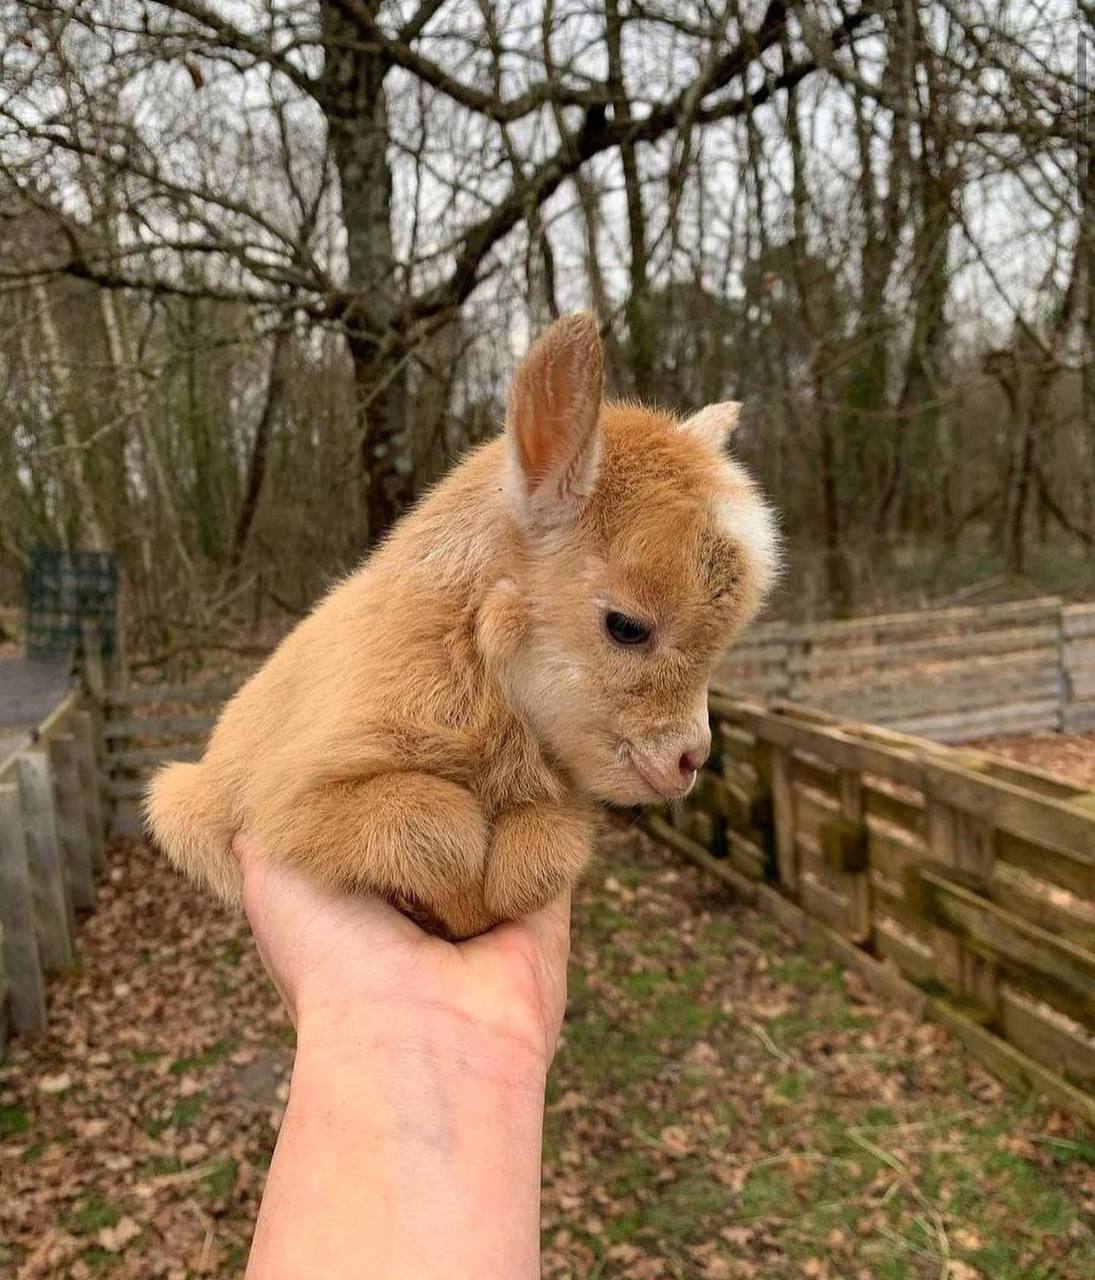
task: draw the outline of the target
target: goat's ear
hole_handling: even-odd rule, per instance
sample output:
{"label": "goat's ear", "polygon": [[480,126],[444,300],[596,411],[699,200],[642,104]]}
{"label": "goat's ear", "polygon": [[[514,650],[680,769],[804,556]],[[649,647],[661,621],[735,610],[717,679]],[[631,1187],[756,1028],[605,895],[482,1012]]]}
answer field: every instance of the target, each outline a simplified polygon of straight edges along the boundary
{"label": "goat's ear", "polygon": [[510,391],[506,429],[508,458],[507,483],[510,499],[520,517],[528,523],[551,526],[567,522],[580,499],[591,493],[597,477],[600,449],[600,416],[603,376],[602,348],[594,318],[586,312],[561,318],[537,339],[516,374]]}
{"label": "goat's ear", "polygon": [[706,406],[680,424],[680,430],[695,434],[713,447],[719,449],[724,447],[738,422],[742,407],[739,402],[727,401]]}

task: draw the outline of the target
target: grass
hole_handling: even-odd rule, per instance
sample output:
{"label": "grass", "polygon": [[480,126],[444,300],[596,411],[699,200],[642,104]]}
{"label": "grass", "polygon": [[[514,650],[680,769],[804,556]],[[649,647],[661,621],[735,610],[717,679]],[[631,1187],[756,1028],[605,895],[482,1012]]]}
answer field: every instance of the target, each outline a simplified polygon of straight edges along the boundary
{"label": "grass", "polygon": [[170,1123],[174,1128],[179,1129],[195,1124],[201,1115],[208,1096],[205,1091],[200,1091],[190,1096],[180,1099],[173,1107],[170,1113]]}
{"label": "grass", "polygon": [[[631,832],[614,827],[603,842],[603,857],[575,899],[569,1006],[563,1041],[550,1076],[544,1147],[543,1280],[952,1280],[1088,1280],[1094,1273],[1095,1139],[1066,1118],[1005,1089],[965,1059],[943,1033],[887,1006],[826,958],[795,945],[768,920],[734,904],[717,886]],[[237,916],[217,916],[139,850],[125,848],[114,856],[120,873],[116,917],[109,903],[85,924],[87,968],[129,981],[142,946],[120,955],[117,940],[135,928],[158,940],[174,926],[179,968],[139,967],[140,992],[171,1014],[155,1024],[155,1041],[118,1053],[108,1072],[69,1063],[47,1039],[13,1042],[0,1078],[0,1275],[15,1275],[52,1232],[67,1240],[68,1257],[41,1274],[123,1278],[138,1259],[144,1274],[189,1276],[210,1242],[205,1274],[240,1278],[274,1137],[278,1102],[270,1062],[288,1065],[293,1038]],[[115,1000],[98,1009],[97,1043],[123,1042],[133,1009]],[[57,1016],[83,1028],[89,1009],[81,993],[56,986]],[[98,1233],[129,1217],[142,1231],[121,1253],[108,1250]],[[42,1106],[37,1081],[69,1069],[80,1086]],[[132,921],[131,894],[143,891],[180,914]],[[235,993],[226,1005],[216,998],[217,982],[228,973]]]}
{"label": "grass", "polygon": [[232,1041],[218,1041],[208,1049],[195,1056],[179,1058],[170,1065],[170,1072],[174,1075],[183,1075],[194,1071],[206,1069],[220,1062],[232,1052],[235,1046]]}
{"label": "grass", "polygon": [[165,1112],[158,1101],[156,1112],[144,1122],[144,1130],[150,1138],[157,1139],[169,1129],[180,1130],[186,1129],[196,1124],[201,1117],[209,1094],[202,1089],[188,1096],[180,1098]]}
{"label": "grass", "polygon": [[203,1190],[210,1199],[222,1199],[228,1196],[235,1184],[238,1171],[238,1163],[235,1159],[230,1158],[217,1161],[208,1171],[202,1181]]}
{"label": "grass", "polygon": [[25,1109],[15,1106],[0,1107],[0,1138],[12,1137],[27,1132],[30,1126],[29,1118]]}
{"label": "grass", "polygon": [[117,1262],[117,1255],[97,1246],[93,1246],[83,1251],[80,1256],[93,1275],[100,1275],[108,1273],[113,1270]]}
{"label": "grass", "polygon": [[1082,1199],[1095,1193],[1095,1142],[1030,1100],[993,1089],[999,1100],[984,1103],[985,1078],[941,1034],[875,1002],[829,960],[790,944],[768,921],[720,903],[717,890],[689,871],[666,870],[665,854],[651,852],[647,872],[615,862],[598,872],[599,889],[577,901],[570,1012],[549,1095],[546,1147],[545,1277],[577,1277],[675,1276],[784,1278],[802,1275],[938,1280],[949,1266],[956,1280],[1077,1280],[1095,1273],[1095,1237],[1083,1216]]}
{"label": "grass", "polygon": [[68,1216],[66,1223],[68,1229],[77,1235],[93,1234],[105,1228],[115,1226],[121,1215],[121,1211],[113,1204],[97,1193],[92,1193],[80,1201]]}

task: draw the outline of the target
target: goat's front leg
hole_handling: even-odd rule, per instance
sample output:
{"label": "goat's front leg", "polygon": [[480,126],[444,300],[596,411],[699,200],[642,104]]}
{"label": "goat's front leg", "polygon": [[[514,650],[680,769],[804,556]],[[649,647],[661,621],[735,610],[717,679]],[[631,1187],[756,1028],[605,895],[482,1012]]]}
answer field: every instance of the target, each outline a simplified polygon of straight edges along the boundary
{"label": "goat's front leg", "polygon": [[520,805],[496,817],[491,836],[484,887],[484,899],[488,910],[503,919],[519,918],[546,904],[578,880],[592,854],[594,829],[592,816],[586,811],[551,803]]}
{"label": "goat's front leg", "polygon": [[478,801],[463,787],[427,774],[411,772],[387,772],[364,779],[351,779],[318,785],[282,805],[267,824],[259,820],[255,830],[263,848],[304,868],[323,882],[343,890],[376,892],[423,921],[434,923],[451,938],[465,938],[488,929],[498,918],[485,907],[483,894],[488,845],[488,827]]}

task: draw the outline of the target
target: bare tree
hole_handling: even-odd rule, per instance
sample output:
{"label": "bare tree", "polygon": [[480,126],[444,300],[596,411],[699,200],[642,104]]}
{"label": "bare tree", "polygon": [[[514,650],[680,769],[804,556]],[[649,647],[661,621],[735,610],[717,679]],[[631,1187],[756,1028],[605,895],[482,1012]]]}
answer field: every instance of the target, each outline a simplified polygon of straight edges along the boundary
{"label": "bare tree", "polygon": [[[1020,566],[1031,507],[1065,545],[1085,548],[1095,520],[1095,451],[1088,412],[1093,324],[1090,165],[1084,157],[1070,0],[945,0],[929,9],[908,0],[307,0],[0,0],[0,349],[5,565],[38,536],[114,545],[126,568],[141,643],[164,646],[180,624],[211,629],[223,608],[299,607],[359,555],[460,450],[498,423],[504,372],[531,329],[558,311],[593,304],[617,389],[679,406],[736,395],[751,402],[739,442],[788,514],[792,556],[817,567],[796,607],[845,611],[869,601],[893,558],[979,540]],[[985,357],[1006,349],[1018,363],[1011,374]]]}

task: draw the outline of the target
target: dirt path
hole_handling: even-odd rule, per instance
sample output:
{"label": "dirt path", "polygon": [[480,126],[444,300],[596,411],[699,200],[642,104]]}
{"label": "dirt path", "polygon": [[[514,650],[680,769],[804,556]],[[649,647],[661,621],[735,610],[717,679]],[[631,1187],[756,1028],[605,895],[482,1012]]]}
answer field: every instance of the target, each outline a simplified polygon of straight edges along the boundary
{"label": "dirt path", "polygon": [[1095,733],[1083,734],[1044,733],[1038,734],[987,739],[972,744],[980,749],[1020,763],[1058,774],[1078,784],[1095,790]]}
{"label": "dirt path", "polygon": [[[1084,1280],[1095,1270],[1095,1144],[1069,1121],[1011,1094],[960,1055],[941,1032],[881,1005],[852,978],[786,940],[769,922],[731,903],[697,872],[633,833],[613,828],[577,907],[570,1014],[551,1086],[545,1169],[545,1275],[551,1280],[733,1278]],[[83,969],[52,986],[53,1031],[36,1045],[14,1044],[0,1081],[0,1277],[41,1278],[239,1276],[285,1092],[292,1037],[239,922],[193,894],[137,845],[116,847],[100,907],[82,928]]]}

